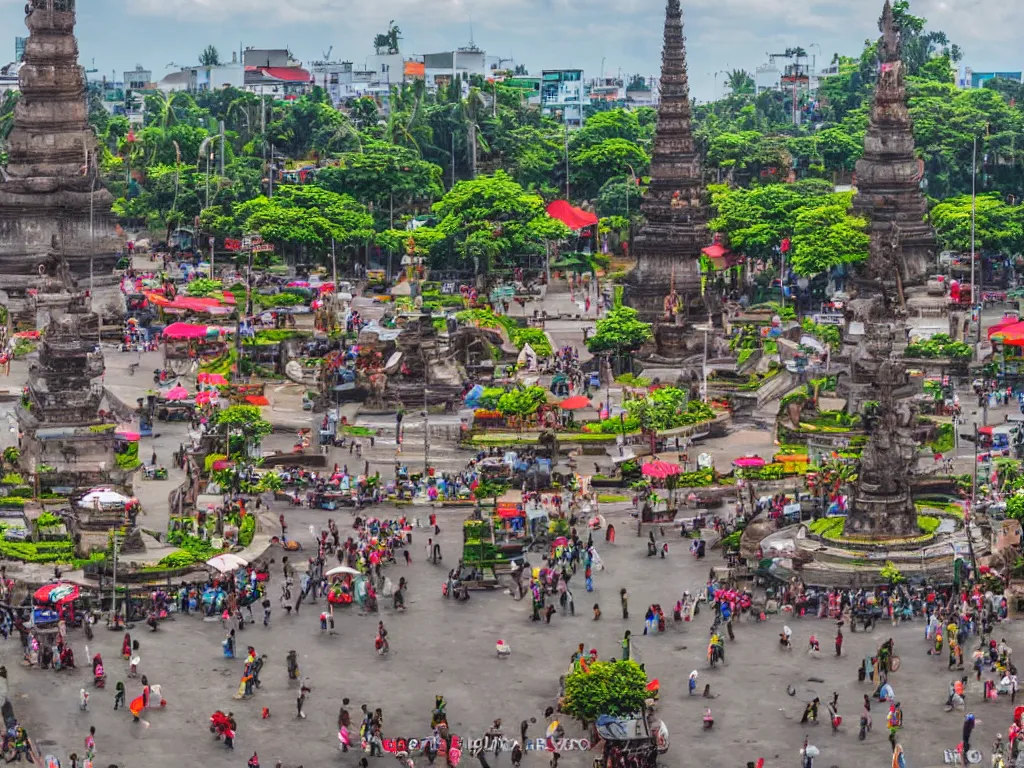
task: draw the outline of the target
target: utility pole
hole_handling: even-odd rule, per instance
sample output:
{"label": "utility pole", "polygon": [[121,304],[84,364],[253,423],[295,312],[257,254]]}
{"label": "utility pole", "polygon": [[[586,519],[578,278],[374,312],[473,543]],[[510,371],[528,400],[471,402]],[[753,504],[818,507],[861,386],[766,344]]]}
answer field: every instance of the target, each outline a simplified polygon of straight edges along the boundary
{"label": "utility pole", "polygon": [[[971,218],[971,291],[970,304],[972,315],[980,297],[976,289],[976,184],[976,159],[977,139],[975,135],[972,146],[972,195]],[[979,307],[977,322],[977,330],[974,348],[974,359],[977,359],[981,325],[981,311]]]}
{"label": "utility pole", "polygon": [[564,151],[565,157],[566,187],[566,200],[569,201],[570,197],[569,163],[569,134],[568,119],[565,115],[565,120]]}
{"label": "utility pole", "polygon": [[274,147],[271,143],[270,150],[271,148],[269,171],[268,178],[269,182],[268,193],[268,198],[272,198],[273,194],[274,157]]}
{"label": "utility pole", "polygon": [[222,119],[219,123],[220,149],[219,162],[220,160],[220,176],[225,177],[225,124]]}
{"label": "utility pole", "polygon": [[976,582],[980,580],[979,572],[977,562],[974,551],[970,526],[970,520],[976,507],[977,479],[978,471],[977,467],[978,463],[978,444],[979,432],[977,423],[975,421],[974,439],[974,464],[970,507],[964,517],[965,529],[972,566],[973,575]]}
{"label": "utility pole", "polygon": [[215,239],[214,235],[209,237],[210,261],[210,278],[215,280],[214,246],[215,244]]}
{"label": "utility pole", "polygon": [[428,477],[429,469],[429,432],[428,409],[427,397],[428,391],[427,387],[424,387],[424,407],[423,411],[424,425],[424,478]]}
{"label": "utility pole", "polygon": [[338,290],[338,284],[336,262],[335,240],[332,236],[332,248],[331,252],[332,260],[332,274],[333,280],[335,287],[335,292],[339,291]]}
{"label": "utility pole", "polygon": [[112,614],[114,617],[116,626],[117,608],[116,579],[119,541],[119,531],[115,528],[112,534],[113,575],[112,600]]}

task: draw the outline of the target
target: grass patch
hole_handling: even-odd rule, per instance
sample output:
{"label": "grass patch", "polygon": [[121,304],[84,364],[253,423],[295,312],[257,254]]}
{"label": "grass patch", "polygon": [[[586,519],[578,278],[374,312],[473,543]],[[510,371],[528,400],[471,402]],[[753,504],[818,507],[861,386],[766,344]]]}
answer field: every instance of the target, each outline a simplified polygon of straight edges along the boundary
{"label": "grass patch", "polygon": [[[514,436],[506,434],[485,434],[472,436],[468,442],[472,445],[527,445],[536,444],[539,439],[539,433],[526,433],[521,435]],[[590,443],[614,443],[616,439],[616,434],[586,433],[558,433],[558,439],[560,444],[585,442]]]}
{"label": "grass patch", "polygon": [[631,501],[631,498],[623,495],[611,494],[598,494],[598,503],[621,503]]}
{"label": "grass patch", "polygon": [[925,500],[915,501],[915,507],[920,511],[936,511],[943,512],[962,520],[964,519],[964,512],[961,505],[953,502],[945,502]]}
{"label": "grass patch", "polygon": [[917,518],[917,524],[922,535],[909,537],[881,539],[863,536],[849,536],[844,534],[846,517],[832,517],[822,518],[811,522],[807,527],[810,532],[827,540],[848,543],[862,543],[866,544],[879,543],[895,543],[904,544],[927,540],[934,535],[941,523],[941,519],[933,516],[919,514]]}

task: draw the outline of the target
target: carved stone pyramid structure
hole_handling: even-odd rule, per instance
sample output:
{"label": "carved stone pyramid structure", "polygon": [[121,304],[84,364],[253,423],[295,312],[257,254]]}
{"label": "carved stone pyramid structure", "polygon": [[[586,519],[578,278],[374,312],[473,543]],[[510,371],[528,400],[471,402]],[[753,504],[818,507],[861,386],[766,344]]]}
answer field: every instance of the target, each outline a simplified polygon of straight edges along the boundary
{"label": "carved stone pyramid structure", "polygon": [[4,283],[2,275],[36,275],[53,255],[62,258],[77,276],[89,275],[91,258],[95,274],[108,274],[116,263],[118,240],[110,210],[113,196],[100,185],[98,174],[97,140],[87,121],[84,72],[78,64],[78,47],[74,36],[75,0],[30,0],[26,5],[26,22],[29,32],[18,82],[22,96],[15,109],[14,125],[8,140],[9,164],[0,170],[0,289]]}
{"label": "carved stone pyramid structure", "polygon": [[856,194],[852,205],[853,213],[868,219],[871,242],[869,259],[864,269],[868,277],[881,283],[886,293],[890,295],[906,286],[921,282],[935,257],[936,245],[933,231],[927,220],[927,204],[920,187],[924,166],[916,157],[912,125],[907,108],[903,64],[900,58],[900,42],[890,2],[886,0],[879,24],[882,35],[879,48],[880,70],[864,144],[864,154],[856,164]]}
{"label": "carved stone pyramid structure", "polygon": [[706,224],[709,217],[700,157],[695,149],[691,126],[691,110],[680,0],[667,0],[663,56],[660,84],[660,101],[650,169],[651,181],[641,206],[646,221],[635,238],[633,246],[638,262],[626,298],[647,323],[666,320],[666,299],[673,290],[681,303],[680,315],[704,317],[706,313],[701,299],[699,270],[701,249],[711,243]]}

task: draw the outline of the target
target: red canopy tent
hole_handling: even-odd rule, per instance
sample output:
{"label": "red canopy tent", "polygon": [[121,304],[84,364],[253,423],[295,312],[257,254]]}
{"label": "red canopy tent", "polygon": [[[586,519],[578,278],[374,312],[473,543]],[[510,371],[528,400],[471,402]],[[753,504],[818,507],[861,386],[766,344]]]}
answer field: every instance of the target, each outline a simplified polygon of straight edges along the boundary
{"label": "red canopy tent", "polygon": [[582,395],[578,395],[567,398],[559,403],[559,407],[564,410],[577,410],[591,406],[590,400],[586,397]]}
{"label": "red canopy tent", "polygon": [[180,322],[176,322],[167,326],[163,331],[163,337],[166,339],[193,339],[206,338],[208,334],[208,326],[204,325],[194,324]]}
{"label": "red canopy tent", "polygon": [[598,224],[598,217],[594,214],[575,207],[565,200],[555,200],[548,205],[546,210],[549,216],[558,220],[574,231]]}

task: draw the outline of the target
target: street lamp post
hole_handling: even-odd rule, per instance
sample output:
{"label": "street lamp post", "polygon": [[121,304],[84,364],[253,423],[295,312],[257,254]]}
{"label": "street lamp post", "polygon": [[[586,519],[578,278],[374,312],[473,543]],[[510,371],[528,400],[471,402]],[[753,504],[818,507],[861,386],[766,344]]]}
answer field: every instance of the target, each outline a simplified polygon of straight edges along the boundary
{"label": "street lamp post", "polygon": [[707,388],[708,370],[707,366],[708,358],[708,346],[709,334],[713,328],[711,316],[709,314],[707,324],[694,326],[696,330],[704,332],[704,345],[702,361],[702,376],[701,397],[702,401],[706,403],[708,399],[707,394]]}

